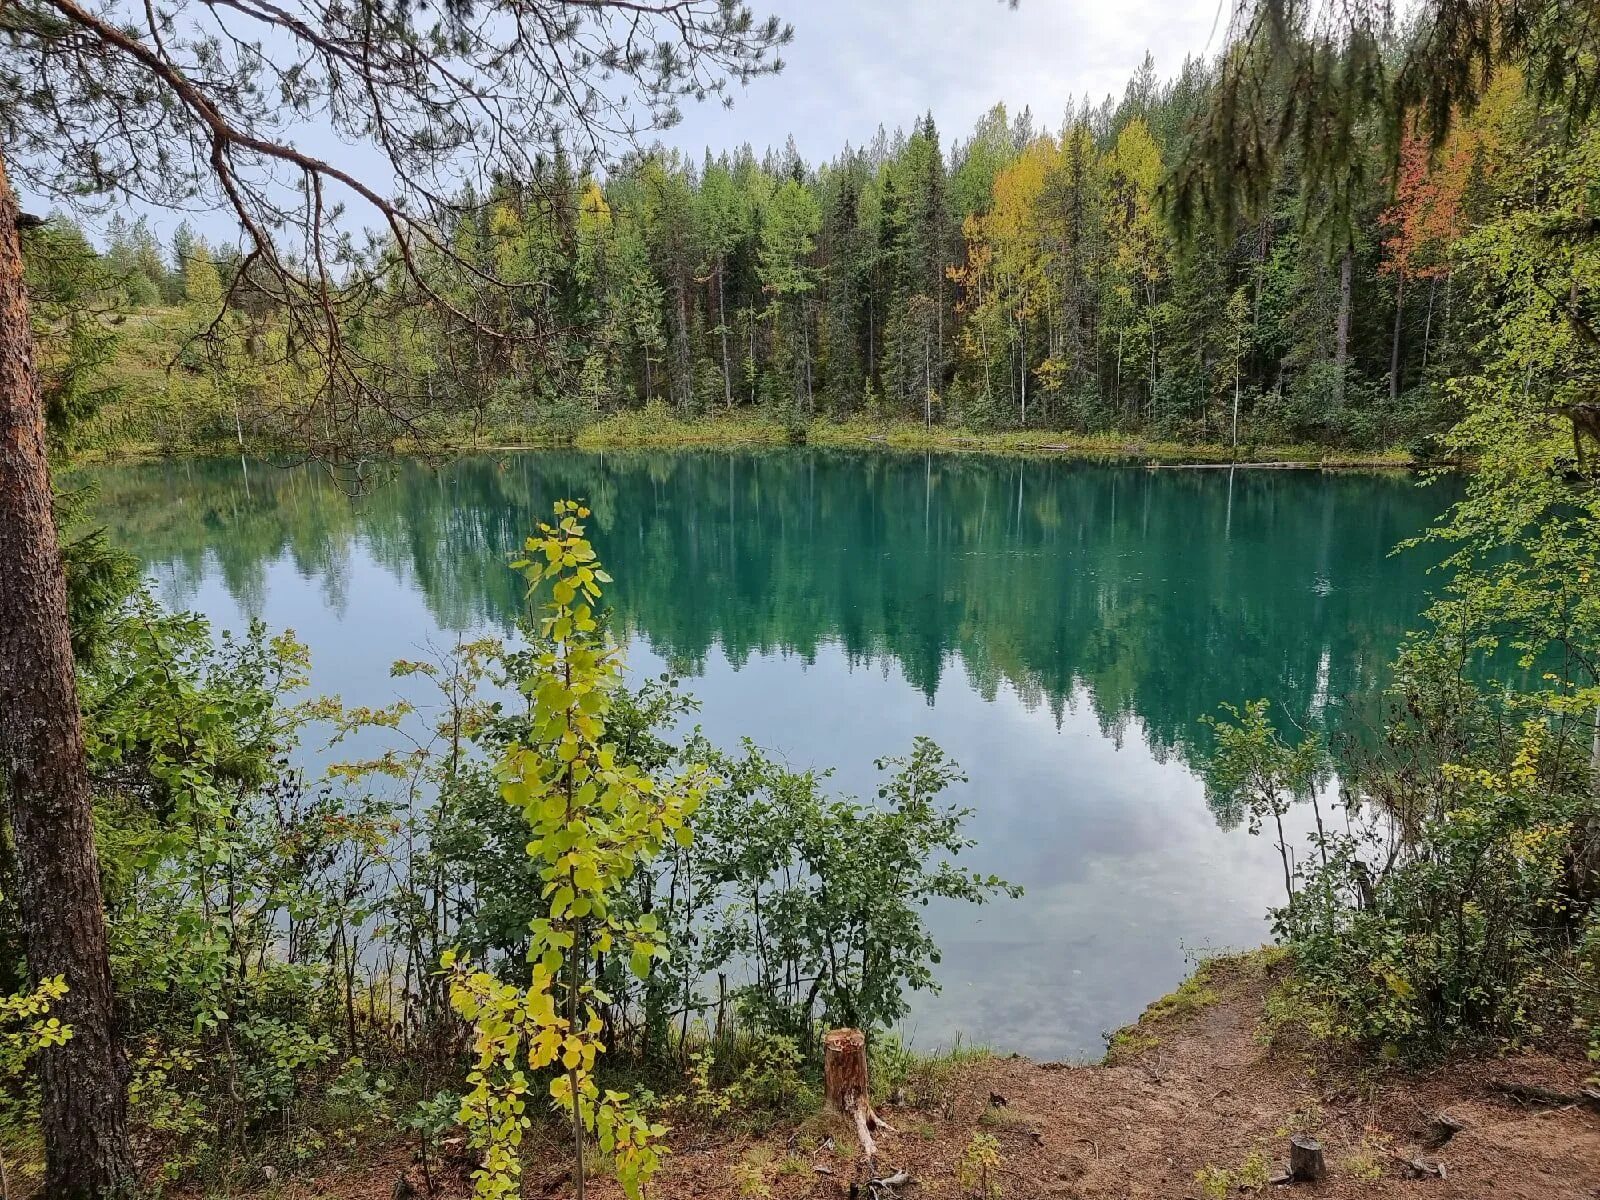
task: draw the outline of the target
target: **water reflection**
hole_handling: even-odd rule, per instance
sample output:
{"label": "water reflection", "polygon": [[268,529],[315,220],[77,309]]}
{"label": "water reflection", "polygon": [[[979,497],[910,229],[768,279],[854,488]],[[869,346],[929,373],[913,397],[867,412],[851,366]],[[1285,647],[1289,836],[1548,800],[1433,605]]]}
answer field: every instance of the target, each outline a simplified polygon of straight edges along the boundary
{"label": "water reflection", "polygon": [[968,769],[977,863],[1027,886],[1024,900],[973,912],[937,912],[946,994],[917,1005],[916,1036],[926,1044],[965,1034],[1025,1053],[1083,1053],[1183,973],[1183,947],[1256,943],[1276,884],[1271,847],[1217,827],[1188,764],[1199,750],[1197,716],[1220,702],[1268,695],[1301,721],[1337,714],[1344,697],[1370,691],[1424,601],[1426,557],[1388,554],[1448,503],[1448,486],[1420,489],[1406,478],[1265,472],[1171,471],[987,458],[788,450],[744,453],[530,454],[401,468],[389,485],[353,501],[319,472],[208,460],[99,469],[100,507],[114,537],[143,557],[168,603],[198,608],[226,626],[253,615],[296,630],[313,646],[317,686],[366,703],[391,698],[388,661],[455,632],[510,625],[522,600],[519,582],[501,563],[556,496],[586,496],[596,509],[594,539],[619,583],[611,594],[639,669],[687,671],[708,733],[728,744],[745,734],[803,764],[837,764],[841,787],[868,792],[874,756],[903,751],[915,733],[932,735]]}

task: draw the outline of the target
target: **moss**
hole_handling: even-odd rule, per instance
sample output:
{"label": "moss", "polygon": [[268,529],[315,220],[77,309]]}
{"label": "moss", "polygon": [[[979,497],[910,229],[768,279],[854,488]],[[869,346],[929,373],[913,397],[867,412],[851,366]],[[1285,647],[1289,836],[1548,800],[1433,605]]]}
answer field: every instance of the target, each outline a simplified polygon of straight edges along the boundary
{"label": "moss", "polygon": [[1140,1020],[1156,1022],[1192,1015],[1215,1004],[1220,996],[1209,983],[1203,966],[1200,971],[1183,982],[1178,988],[1152,1003]]}

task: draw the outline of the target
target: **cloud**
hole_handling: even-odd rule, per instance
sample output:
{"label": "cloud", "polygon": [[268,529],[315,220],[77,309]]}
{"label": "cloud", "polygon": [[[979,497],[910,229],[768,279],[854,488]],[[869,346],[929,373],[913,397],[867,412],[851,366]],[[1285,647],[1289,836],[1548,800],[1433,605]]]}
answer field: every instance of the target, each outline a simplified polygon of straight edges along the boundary
{"label": "cloud", "polygon": [[766,6],[796,27],[783,74],[735,90],[732,110],[712,104],[685,106],[685,120],[662,139],[694,155],[750,143],[758,150],[783,146],[791,134],[809,162],[830,159],[847,143],[859,146],[870,140],[878,126],[903,127],[930,110],[947,142],[964,138],[984,112],[1001,101],[1013,112],[1030,105],[1040,128],[1057,129],[1066,110],[1086,94],[1095,104],[1109,94],[1118,96],[1149,50],[1161,76],[1175,75],[1186,55],[1214,52],[1220,44],[1226,15],[1215,0],[1024,0],[1016,10],[997,0],[896,0],[874,3],[816,0],[806,4],[780,3]]}
{"label": "cloud", "polygon": [[[870,142],[879,127],[906,129],[924,113],[932,111],[946,147],[964,140],[982,114],[1001,101],[1014,114],[1029,105],[1040,130],[1057,130],[1067,108],[1086,95],[1095,103],[1122,90],[1149,50],[1162,77],[1175,76],[1186,55],[1216,52],[1221,43],[1227,14],[1217,7],[1226,0],[1022,0],[1015,10],[1001,0],[750,0],[759,17],[772,12],[795,27],[795,42],[784,52],[785,71],[732,89],[733,107],[684,101],[684,120],[659,139],[696,159],[709,147],[714,153],[750,144],[756,152],[783,147],[791,135],[809,163],[831,161],[847,143],[859,147]],[[238,230],[225,208],[178,213],[146,204],[129,204],[123,211],[148,217],[161,236],[168,236],[185,214],[202,235],[221,243],[234,243]],[[387,165],[371,146],[342,146],[326,127],[299,130],[302,143],[381,183],[387,176]],[[376,225],[375,213],[352,203],[349,220],[352,227]],[[105,219],[89,219],[91,233],[103,235]],[[35,207],[50,206],[25,194]]]}

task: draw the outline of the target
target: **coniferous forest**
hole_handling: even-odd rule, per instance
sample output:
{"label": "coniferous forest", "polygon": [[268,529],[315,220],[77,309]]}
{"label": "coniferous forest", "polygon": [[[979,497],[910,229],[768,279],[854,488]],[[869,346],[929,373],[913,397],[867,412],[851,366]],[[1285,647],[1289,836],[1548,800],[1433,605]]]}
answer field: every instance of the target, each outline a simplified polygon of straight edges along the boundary
{"label": "coniferous forest", "polygon": [[[754,414],[794,429],[812,422],[910,422],[979,432],[1036,429],[1226,447],[1304,445],[1431,455],[1461,409],[1445,383],[1471,365],[1495,303],[1472,233],[1536,186],[1534,163],[1574,152],[1524,103],[1515,71],[1497,78],[1476,110],[1435,149],[1412,133],[1391,164],[1378,141],[1364,149],[1357,187],[1336,206],[1287,156],[1276,166],[1262,211],[1221,231],[1176,229],[1170,181],[1219,68],[1193,59],[1167,80],[1148,57],[1121,96],[1079,105],[1059,120],[996,105],[972,131],[940,130],[932,112],[817,164],[794,150],[637,151],[602,171],[558,145],[529,168],[451,198],[440,233],[451,265],[391,292],[376,286],[345,298],[341,310],[363,371],[381,377],[396,399],[361,419],[371,436],[565,437],[606,416],[659,404],[683,420]],[[99,445],[271,444],[316,436],[321,368],[306,368],[270,296],[233,248],[207,244],[185,223],[166,246],[144,224],[113,219],[92,286],[142,314],[117,353],[138,385],[79,436]]]}

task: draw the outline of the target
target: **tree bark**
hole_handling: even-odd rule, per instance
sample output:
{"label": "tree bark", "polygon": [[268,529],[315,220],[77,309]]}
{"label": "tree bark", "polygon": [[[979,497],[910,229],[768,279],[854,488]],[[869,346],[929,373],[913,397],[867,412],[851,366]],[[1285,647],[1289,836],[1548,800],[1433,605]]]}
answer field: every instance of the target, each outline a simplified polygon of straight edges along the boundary
{"label": "tree bark", "polygon": [[1336,393],[1338,402],[1342,405],[1345,398],[1352,296],[1353,252],[1347,245],[1340,261],[1339,297],[1336,324],[1335,364],[1337,368]]}
{"label": "tree bark", "polygon": [[1391,402],[1397,401],[1400,392],[1401,380],[1404,298],[1406,277],[1403,268],[1398,272],[1395,305],[1395,316],[1392,337],[1389,388]]}
{"label": "tree bark", "polygon": [[1591,746],[1590,766],[1591,778],[1591,802],[1589,814],[1585,824],[1577,857],[1580,865],[1580,877],[1578,883],[1578,895],[1593,897],[1600,888],[1600,710],[1596,710]]}
{"label": "tree bark", "polygon": [[722,253],[718,253],[716,277],[717,283],[719,332],[721,341],[722,360],[725,388],[725,407],[731,412],[733,405],[731,381],[731,369],[728,342],[728,331],[725,307],[725,270]]}
{"label": "tree bark", "polygon": [[20,913],[31,980],[63,976],[69,990],[52,1011],[73,1033],[64,1045],[44,1050],[36,1058],[47,1163],[43,1194],[55,1200],[85,1200],[123,1195],[132,1187],[133,1167],[126,1125],[126,1061],[114,1029],[111,973],[67,611],[64,569],[53,515],[41,393],[17,228],[17,203],[0,156],[0,758],[16,849]]}
{"label": "tree bark", "polygon": [[1027,417],[1027,392],[1028,350],[1026,340],[1027,333],[1025,319],[1019,314],[1018,318],[1019,330],[1020,360],[1021,369],[1020,376],[1021,400],[1021,423],[1025,428]]}
{"label": "tree bark", "polygon": [[826,1099],[841,1113],[853,1113],[859,1101],[869,1097],[868,1072],[865,1035],[859,1030],[846,1028],[829,1031],[823,1038]]}
{"label": "tree bark", "polygon": [[878,1130],[893,1130],[871,1108],[865,1036],[861,1030],[847,1028],[831,1030],[823,1038],[826,1100],[839,1112],[854,1119],[865,1159],[875,1174],[877,1148],[873,1133]]}
{"label": "tree bark", "polygon": [[674,377],[672,387],[677,394],[674,398],[680,410],[687,412],[693,403],[693,379],[688,340],[687,301],[687,287],[680,277],[675,286],[676,294],[676,319],[677,335],[674,350]]}
{"label": "tree bark", "polygon": [[1316,1182],[1323,1178],[1325,1171],[1324,1152],[1318,1140],[1305,1135],[1296,1135],[1290,1138],[1290,1156],[1289,1173],[1293,1182]]}

